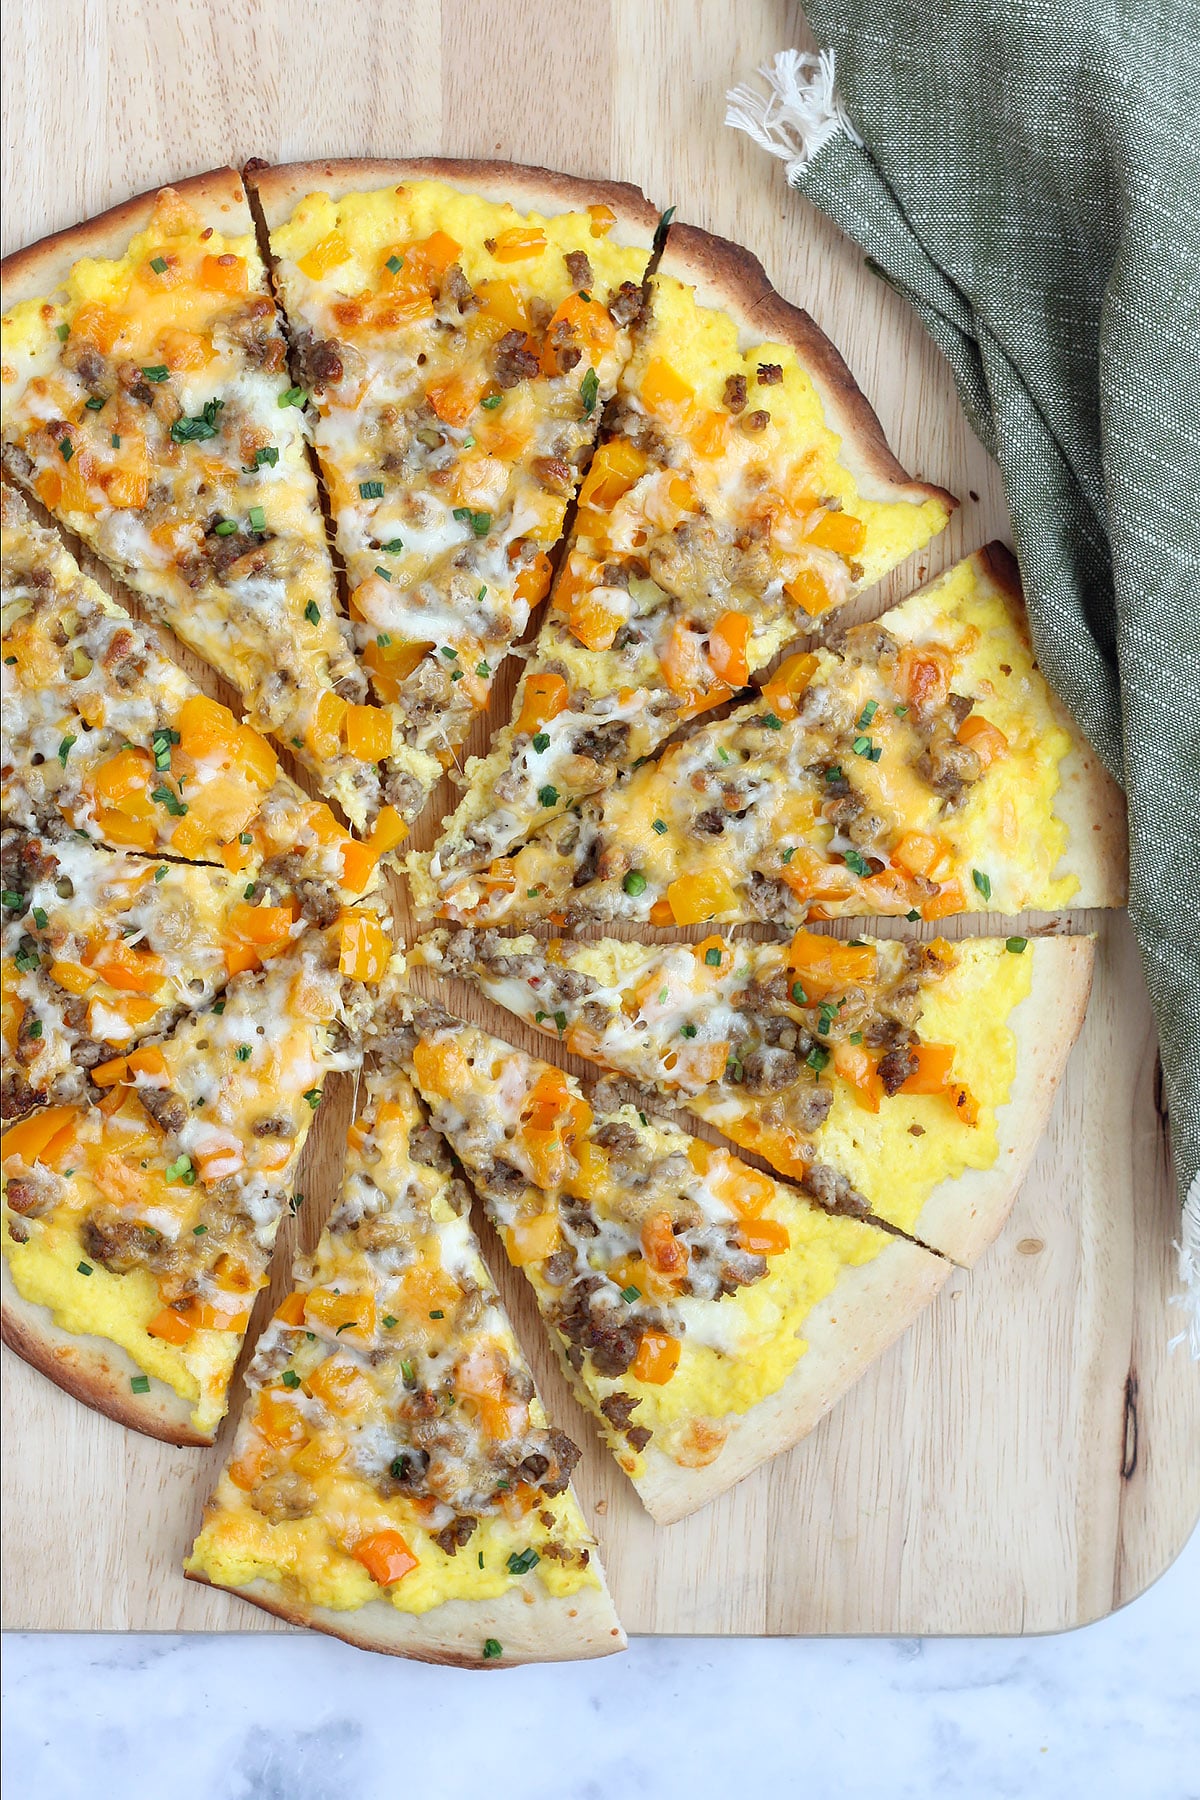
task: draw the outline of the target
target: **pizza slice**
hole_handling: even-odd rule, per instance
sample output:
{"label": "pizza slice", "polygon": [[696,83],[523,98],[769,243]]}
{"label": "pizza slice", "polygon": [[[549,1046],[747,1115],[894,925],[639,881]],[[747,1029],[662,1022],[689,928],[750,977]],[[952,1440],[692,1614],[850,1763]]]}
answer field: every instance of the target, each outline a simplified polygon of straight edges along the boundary
{"label": "pizza slice", "polygon": [[786,657],[753,701],[697,729],[604,794],[586,800],[477,874],[447,875],[433,895],[417,887],[445,918],[480,924],[543,916],[561,924],[618,919],[670,926],[762,920],[793,928],[807,920],[883,914],[933,921],[958,912],[1123,904],[1125,893],[1124,813],[1120,794],[1049,689],[1035,664],[1014,560],[993,543],[873,622],[853,627],[836,643]]}
{"label": "pizza slice", "polygon": [[493,1000],[578,1055],[631,1079],[649,1100],[684,1107],[836,1209],[873,1213],[960,1263],[971,1264],[1000,1231],[1049,1115],[1068,1055],[1082,1024],[1092,973],[1093,943],[1084,937],[904,941],[857,938],[849,943],[802,929],[787,943],[756,943],[711,936],[698,943],[541,940],[465,930],[429,934],[411,957],[444,976],[468,978]]}
{"label": "pizza slice", "polygon": [[356,826],[368,824],[386,798],[380,767],[390,750],[391,719],[371,705],[339,604],[305,435],[304,395],[290,382],[282,337],[241,179],[224,169],[142,197],[7,258],[2,267],[7,309],[3,319],[2,416],[5,467],[143,599],[154,615],[232,683],[249,708],[250,723],[293,750]]}
{"label": "pizza slice", "polygon": [[386,959],[354,961],[340,927],[308,932],[260,971],[240,974],[207,1010],[184,1021],[169,1038],[93,1065],[86,1097],[33,1111],[6,1130],[0,1148],[5,1177],[3,1337],[18,1354],[86,1403],[136,1429],[178,1444],[210,1443],[226,1407],[229,1381],[292,1187],[297,1162],[329,1073],[353,1067],[376,988],[389,973]]}
{"label": "pizza slice", "polygon": [[391,946],[374,909],[345,905],[332,882],[286,879],[280,866],[259,881],[217,867],[161,861],[104,849],[70,836],[51,841],[10,827],[0,837],[3,877],[3,1115],[7,1120],[48,1101],[59,1103],[85,1094],[88,1069],[166,1032],[187,1012],[205,1009],[235,974],[258,967],[289,949],[308,925],[336,922],[344,943],[343,973],[357,953],[386,965]]}
{"label": "pizza slice", "polygon": [[625,1646],[595,1550],[569,1483],[579,1452],[564,1432],[551,1428],[468,1221],[469,1195],[403,1075],[386,1055],[362,1080],[339,1199],[312,1257],[298,1260],[292,1289],[261,1336],[246,1377],[250,1395],[186,1570],[191,1578],[229,1589],[267,1610],[367,1648],[471,1667],[601,1655]]}
{"label": "pizza slice", "polygon": [[533,654],[518,689],[512,723],[498,734],[484,759],[468,767],[468,790],[427,864],[433,881],[488,864],[581,796],[601,789],[654,750],[682,723],[726,701],[818,619],[876,580],[943,529],[955,504],[950,494],[909,477],[891,454],[876,418],[837,352],[809,317],[776,295],[759,264],[742,249],[689,227],[672,227],[609,424],[583,484],[572,538]]}
{"label": "pizza slice", "polygon": [[488,695],[493,676],[550,584],[550,558],[607,402],[627,357],[657,219],[637,189],[500,163],[426,161],[306,163],[251,175],[269,228],[276,284],[292,328],[294,372],[317,406],[315,441],[349,578],[355,636],[378,699],[396,709],[402,741],[431,783],[451,760]]}
{"label": "pizza slice", "polygon": [[329,807],[311,799],[279,769],[277,756],[265,738],[201,691],[146,631],[85,574],[55,534],[37,523],[15,489],[2,489],[3,751],[0,790],[5,820],[34,833],[60,838],[66,830],[115,848],[221,863],[233,872],[337,886],[355,895],[371,884],[379,857],[404,839],[406,828],[390,804],[379,812],[368,843],[356,839],[338,823]]}
{"label": "pizza slice", "polygon": [[589,1102],[573,1078],[435,1007],[415,1006],[411,1065],[418,1089],[482,1197],[512,1262],[528,1277],[572,1384],[653,1517],[664,1524],[691,1512],[803,1436],[940,1289],[951,1264],[865,1219],[834,1215],[802,1193],[598,1087]]}

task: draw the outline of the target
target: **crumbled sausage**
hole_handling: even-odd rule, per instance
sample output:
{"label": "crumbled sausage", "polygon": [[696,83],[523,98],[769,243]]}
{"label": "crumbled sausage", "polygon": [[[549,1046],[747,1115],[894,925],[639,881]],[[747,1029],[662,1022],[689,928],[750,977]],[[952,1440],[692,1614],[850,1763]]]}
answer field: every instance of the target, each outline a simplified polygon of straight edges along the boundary
{"label": "crumbled sausage", "polygon": [[747,382],[744,374],[734,374],[726,379],[724,390],[724,405],[730,412],[739,413],[744,410],[747,400]]}
{"label": "crumbled sausage", "polygon": [[780,384],[783,379],[783,371],[781,365],[766,363],[758,365],[756,378],[759,385],[767,386]]}
{"label": "crumbled sausage", "polygon": [[918,1058],[910,1046],[906,1044],[893,1047],[879,1061],[878,1074],[886,1092],[890,1097],[898,1092],[908,1078],[915,1073],[918,1067]]}
{"label": "crumbled sausage", "polygon": [[189,1111],[186,1101],[172,1089],[143,1086],[134,1089],[138,1099],[144,1110],[159,1128],[166,1133],[178,1133],[188,1121]]}
{"label": "crumbled sausage", "polygon": [[526,334],[518,330],[510,330],[504,334],[496,345],[493,367],[494,375],[498,385],[505,389],[513,388],[523,381],[535,377],[540,371],[540,359],[536,352],[528,348]]}
{"label": "crumbled sausage", "polygon": [[590,290],[595,280],[589,258],[585,251],[577,250],[564,253],[564,261],[570,280],[577,289]]}
{"label": "crumbled sausage", "polygon": [[618,327],[624,328],[632,325],[641,317],[645,308],[645,300],[641,286],[631,281],[625,281],[609,299],[608,308],[610,315]]}

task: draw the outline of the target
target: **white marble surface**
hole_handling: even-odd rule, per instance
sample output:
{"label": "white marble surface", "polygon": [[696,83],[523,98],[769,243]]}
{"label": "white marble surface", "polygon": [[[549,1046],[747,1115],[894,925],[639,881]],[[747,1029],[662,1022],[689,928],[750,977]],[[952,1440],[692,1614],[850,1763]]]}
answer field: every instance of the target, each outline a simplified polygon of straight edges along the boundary
{"label": "white marble surface", "polygon": [[[971,1800],[1197,1800],[1200,1795],[1200,1531],[1162,1581],[1121,1613],[1079,1632],[1043,1639],[875,1640],[639,1640],[626,1655],[603,1663],[487,1674],[430,1669],[366,1655],[320,1638],[13,1635],[5,1639],[4,1793],[13,1800],[457,1800],[513,1792],[523,1800],[705,1800],[708,1795],[893,1800],[969,1795]],[[521,1741],[528,1727],[539,1747],[528,1758]]]}

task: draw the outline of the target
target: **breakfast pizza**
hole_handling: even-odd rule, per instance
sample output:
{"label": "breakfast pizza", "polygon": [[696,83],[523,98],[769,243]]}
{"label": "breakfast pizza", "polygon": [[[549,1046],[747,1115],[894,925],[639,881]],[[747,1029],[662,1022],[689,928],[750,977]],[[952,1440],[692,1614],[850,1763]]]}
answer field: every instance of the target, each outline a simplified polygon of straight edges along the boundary
{"label": "breakfast pizza", "polygon": [[312,1257],[298,1260],[293,1286],[258,1342],[247,1376],[250,1397],[185,1571],[193,1578],[227,1588],[292,1622],[310,1625],[359,1645],[441,1662],[497,1667],[536,1659],[602,1655],[625,1647],[596,1553],[569,1484],[579,1451],[567,1435],[549,1425],[522,1353],[482,1259],[468,1219],[469,1195],[407,1081],[385,1052],[381,1065],[364,1074],[338,1201]]}
{"label": "breakfast pizza", "polygon": [[775,294],[756,260],[725,241],[685,226],[671,229],[601,443],[580,490],[578,514],[541,634],[518,689],[512,723],[497,734],[485,759],[467,768],[468,790],[431,858],[433,880],[486,866],[585,793],[599,791],[655,749],[683,723],[727,701],[792,640],[943,530],[955,503],[948,493],[910,478],[892,456],[874,414],[836,351],[807,315]]}
{"label": "breakfast pizza", "polygon": [[492,678],[550,584],[550,554],[631,343],[657,216],[637,189],[496,163],[430,161],[311,163],[251,173],[268,226],[277,288],[291,323],[295,376],[314,397],[316,445],[351,589],[350,607],[358,647],[378,699],[394,706],[413,776],[432,786],[487,700]]}
{"label": "breakfast pizza", "polygon": [[870,624],[855,626],[834,643],[785,658],[754,700],[695,730],[603,794],[585,799],[485,870],[434,880],[418,857],[408,862],[421,907],[461,922],[488,924],[533,917],[567,924],[617,919],[665,926],[762,920],[794,928],[808,920],[881,913],[928,921],[967,911],[1051,910],[1064,904],[1115,905],[1124,902],[1123,814],[1119,794],[1035,667],[1014,559],[1001,545],[990,545]]}
{"label": "breakfast pizza", "polygon": [[1045,1123],[1086,1007],[1093,957],[1089,938],[842,941],[801,928],[787,943],[753,943],[712,935],[697,943],[539,940],[464,929],[421,939],[412,957],[446,976],[467,976],[490,998],[574,1053],[630,1078],[649,1099],[684,1107],[839,1211],[867,1210],[961,1263],[973,1262],[1002,1226]]}
{"label": "breakfast pizza", "polygon": [[372,883],[378,857],[402,841],[407,832],[394,807],[382,807],[367,843],[353,838],[324,803],[314,802],[279,769],[277,756],[267,740],[198,688],[151,636],[86,576],[55,534],[36,523],[21,497],[6,485],[2,490],[3,750],[0,790],[5,821],[56,838],[68,830],[115,848],[221,863],[230,870],[360,892]]}
{"label": "breakfast pizza", "polygon": [[374,991],[389,972],[393,949],[380,919],[373,949],[340,924],[308,933],[260,970],[235,976],[220,999],[183,1022],[163,1043],[147,1043],[90,1067],[88,1093],[64,1104],[39,1107],[8,1128],[0,1142],[4,1179],[4,1338],[18,1353],[71,1393],[123,1423],[174,1443],[210,1443],[227,1404],[228,1386],[255,1298],[264,1283],[278,1224],[293,1190],[295,1168],[330,1072],[355,1066]]}
{"label": "breakfast pizza", "polygon": [[861,1218],[837,1213],[601,1087],[588,1100],[573,1078],[433,1006],[412,1010],[411,1067],[418,1090],[482,1198],[512,1262],[525,1272],[562,1355],[569,1379],[653,1517],[662,1524],[682,1517],[803,1436],[943,1285],[949,1263]]}
{"label": "breakfast pizza", "polygon": [[88,1069],[167,1031],[186,1011],[206,1008],[233,975],[259,966],[288,949],[308,925],[337,922],[350,955],[359,948],[387,964],[391,944],[373,909],[343,906],[333,885],[312,880],[287,881],[280,869],[254,880],[219,867],[157,860],[103,849],[74,835],[50,840],[9,827],[0,836],[3,888],[3,1115],[7,1120],[49,1100],[60,1102],[86,1093]]}
{"label": "breakfast pizza", "polygon": [[386,798],[378,765],[391,753],[391,720],[372,705],[341,614],[305,434],[304,395],[287,373],[284,344],[240,176],[226,169],[147,195],[6,259],[0,385],[5,468],[143,598],[157,617],[233,684],[249,708],[250,722],[294,750],[355,825],[369,824]]}

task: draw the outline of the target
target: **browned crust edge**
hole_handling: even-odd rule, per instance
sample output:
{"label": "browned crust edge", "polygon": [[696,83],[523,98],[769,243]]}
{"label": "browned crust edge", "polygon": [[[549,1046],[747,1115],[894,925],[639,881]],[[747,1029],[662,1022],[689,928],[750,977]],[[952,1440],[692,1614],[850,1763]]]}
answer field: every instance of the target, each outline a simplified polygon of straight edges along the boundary
{"label": "browned crust edge", "polygon": [[240,237],[253,234],[253,223],[241,177],[235,169],[225,167],[156,188],[120,203],[102,213],[11,253],[0,265],[5,309],[21,301],[51,295],[78,261],[86,257],[121,257],[131,238],[147,225],[160,193],[168,186],[197,210],[213,227]]}
{"label": "browned crust edge", "polygon": [[[516,1622],[520,1617],[513,1604],[503,1609],[494,1601],[479,1604],[479,1624],[469,1624],[478,1648],[473,1654],[438,1640],[437,1625],[444,1626],[444,1607],[422,1615],[404,1614],[380,1601],[347,1615],[287,1599],[276,1586],[262,1579],[240,1587],[223,1588],[201,1572],[184,1569],[185,1578],[219,1592],[227,1592],[297,1628],[315,1630],[358,1648],[435,1665],[487,1670],[522,1666],[532,1662],[579,1660],[614,1654],[626,1648],[627,1640],[616,1616],[606,1587],[581,1591],[590,1602],[583,1610],[594,1615],[572,1641],[567,1635],[575,1623],[568,1613],[579,1597],[561,1600],[545,1599],[528,1610],[518,1590],[508,1591],[523,1612],[536,1610],[540,1629],[526,1648],[483,1660],[482,1643],[496,1631],[506,1630],[503,1613],[510,1610]],[[472,1613],[472,1602],[447,1602],[445,1606],[461,1608],[456,1615],[463,1628],[453,1635],[464,1638]],[[421,1643],[421,1620],[435,1620],[435,1629],[424,1628],[429,1641]]]}
{"label": "browned crust edge", "polygon": [[[864,493],[871,499],[910,502],[939,501],[952,513],[959,501],[944,488],[914,479],[892,453],[879,420],[838,350],[807,312],[789,302],[775,290],[758,260],[740,245],[692,226],[671,224],[656,273],[672,276],[694,287],[701,304],[726,311],[738,322],[744,349],[761,340],[782,342],[792,348],[813,379],[830,423],[843,439],[846,459]],[[872,492],[864,480],[878,484]]]}
{"label": "browned crust edge", "polygon": [[151,1376],[149,1393],[139,1396],[130,1391],[130,1378],[143,1372],[122,1348],[96,1336],[76,1337],[54,1324],[47,1308],[25,1300],[16,1289],[6,1262],[3,1277],[3,1303],[0,1307],[0,1336],[12,1351],[69,1395],[119,1424],[178,1447],[211,1445],[216,1435],[199,1433],[191,1424],[192,1404]]}
{"label": "browned crust edge", "polygon": [[646,235],[647,247],[658,225],[659,213],[639,188],[629,183],[569,175],[539,166],[492,160],[429,157],[410,159],[344,159],[318,160],[261,168],[248,165],[245,179],[258,198],[269,229],[288,217],[298,199],[313,191],[326,191],[337,197],[373,186],[418,179],[439,180],[498,203],[519,197],[528,207],[545,212],[562,209],[579,210],[590,204],[609,204],[627,229]]}

